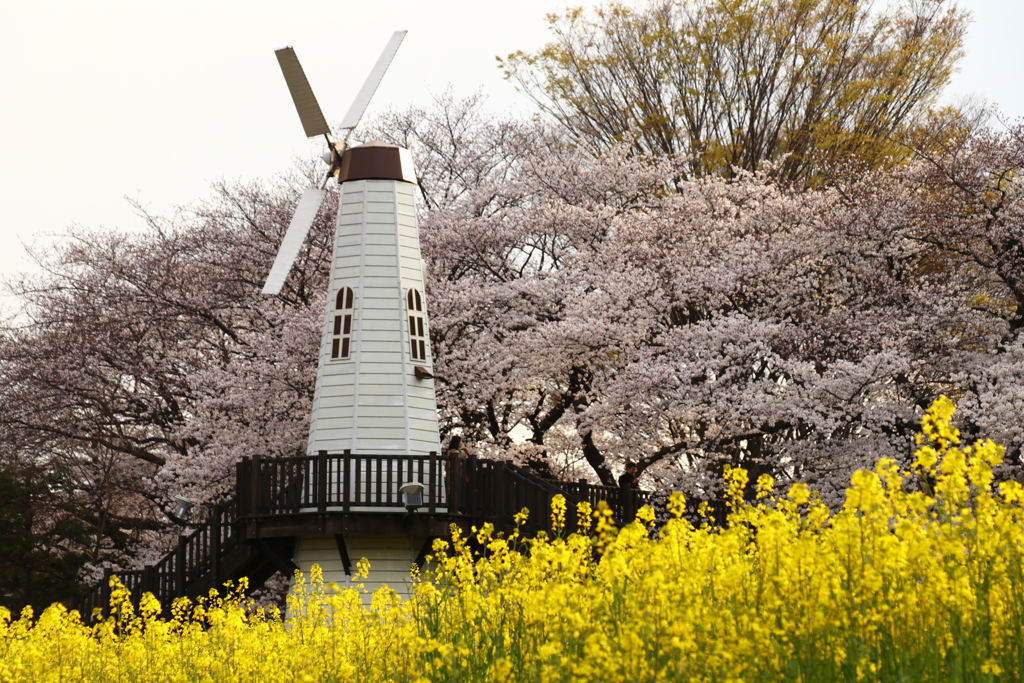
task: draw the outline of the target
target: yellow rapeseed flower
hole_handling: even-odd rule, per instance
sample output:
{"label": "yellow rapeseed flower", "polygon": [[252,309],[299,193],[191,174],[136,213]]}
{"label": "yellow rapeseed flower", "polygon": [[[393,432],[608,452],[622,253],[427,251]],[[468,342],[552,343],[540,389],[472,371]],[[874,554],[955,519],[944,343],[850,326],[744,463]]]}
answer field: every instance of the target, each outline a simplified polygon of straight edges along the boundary
{"label": "yellow rapeseed flower", "polygon": [[[412,580],[409,600],[383,588],[367,600],[359,587],[325,586],[320,568],[296,577],[285,614],[247,602],[245,585],[194,601],[176,600],[168,619],[150,594],[136,607],[124,586],[112,581],[111,616],[91,625],[59,605],[16,616],[0,607],[0,681],[247,681],[280,672],[297,681],[573,681],[812,682],[855,681],[1024,681],[1024,485],[1005,481],[994,491],[994,471],[1004,452],[989,440],[965,446],[950,423],[953,403],[941,398],[926,414],[911,472],[888,459],[853,475],[843,508],[833,513],[807,485],[794,484],[784,497],[773,498],[774,483],[760,478],[755,503],[745,502],[747,472],[730,467],[724,475],[730,510],[726,525],[691,524],[682,494],[668,497],[669,522],[653,530],[654,509],[643,507],[634,522],[619,529],[609,506],[577,505],[578,533],[565,534],[566,500],[552,501],[552,537],[501,536],[490,524],[435,541],[429,564]],[[356,581],[367,578],[369,563],[358,562]],[[699,513],[710,522],[710,508],[703,504]],[[521,526],[529,511],[516,515]]]}

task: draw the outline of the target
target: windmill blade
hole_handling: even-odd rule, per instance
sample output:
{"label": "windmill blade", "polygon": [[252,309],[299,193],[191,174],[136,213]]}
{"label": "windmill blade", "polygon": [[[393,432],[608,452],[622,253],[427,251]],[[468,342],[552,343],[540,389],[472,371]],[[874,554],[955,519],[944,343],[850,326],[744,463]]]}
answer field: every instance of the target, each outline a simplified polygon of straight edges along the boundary
{"label": "windmill blade", "polygon": [[275,51],[278,60],[307,137],[313,137],[328,134],[330,130],[294,51],[290,46]]}
{"label": "windmill blade", "polygon": [[307,188],[300,199],[280,247],[262,292],[265,295],[275,295],[280,292],[296,257],[315,218],[326,194],[325,190],[314,188]]}
{"label": "windmill blade", "polygon": [[342,129],[354,129],[357,125],[396,53],[407,31],[397,31],[392,36],[367,79],[353,102],[341,125]]}

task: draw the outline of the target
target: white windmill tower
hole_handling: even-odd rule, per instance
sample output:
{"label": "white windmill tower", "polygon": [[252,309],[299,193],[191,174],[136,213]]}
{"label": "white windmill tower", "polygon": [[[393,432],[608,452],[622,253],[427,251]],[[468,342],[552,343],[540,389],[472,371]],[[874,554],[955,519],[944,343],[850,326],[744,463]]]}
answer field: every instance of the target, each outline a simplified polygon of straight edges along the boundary
{"label": "white windmill tower", "polygon": [[[440,452],[436,405],[424,294],[424,271],[414,207],[415,178],[410,151],[380,142],[350,147],[348,141],[405,35],[403,30],[393,35],[342,122],[343,137],[334,140],[293,49],[287,46],[276,53],[307,137],[326,136],[329,152],[323,156],[330,166],[323,186],[333,177],[341,186],[335,239],[307,451],[310,456],[322,452],[406,456],[421,456]],[[326,535],[297,538],[294,563],[306,573],[315,562],[324,569],[325,580],[343,583],[348,556],[371,560],[370,586],[386,583],[401,590],[420,540],[395,534]],[[322,187],[304,190],[262,292],[272,296],[280,291],[326,193]]]}

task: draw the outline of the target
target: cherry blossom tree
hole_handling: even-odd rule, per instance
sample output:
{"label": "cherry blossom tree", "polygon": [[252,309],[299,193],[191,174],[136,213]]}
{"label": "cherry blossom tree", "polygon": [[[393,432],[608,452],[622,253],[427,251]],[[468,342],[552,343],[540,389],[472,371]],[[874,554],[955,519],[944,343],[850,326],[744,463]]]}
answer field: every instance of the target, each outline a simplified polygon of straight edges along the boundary
{"label": "cherry blossom tree", "polygon": [[[1011,453],[1003,476],[1017,476],[1022,446],[1020,380],[1024,375],[1021,177],[1022,130],[947,134],[914,164],[886,169],[849,168],[825,188],[796,190],[765,173],[682,181],[685,158],[638,155],[628,142],[600,151],[567,145],[538,125],[486,115],[480,96],[460,99],[446,93],[429,109],[389,113],[361,134],[409,146],[416,157],[420,188],[420,223],[442,436],[463,433],[486,456],[520,460],[549,476],[613,484],[626,459],[638,460],[645,487],[684,490],[694,500],[716,500],[722,465],[736,464],[789,481],[808,481],[836,506],[851,472],[882,456],[907,458],[922,410],[940,393],[958,400],[964,431],[1001,438]],[[147,216],[147,230],[128,234],[77,229],[39,258],[46,274],[10,283],[25,308],[0,335],[0,441],[19,457],[60,466],[97,541],[91,560],[126,565],[154,559],[184,521],[174,518],[170,495],[184,494],[206,504],[230,496],[234,462],[247,455],[296,455],[305,449],[333,231],[333,202],[326,202],[280,296],[265,299],[259,292],[303,183],[296,176],[263,183],[216,185],[211,196],[168,220]]]}
{"label": "cherry blossom tree", "polygon": [[[988,142],[985,135],[970,137],[976,187],[968,197],[950,172],[966,163],[951,154],[884,172],[852,167],[833,188],[796,192],[755,175],[679,183],[676,163],[666,158],[629,158],[621,147],[599,158],[585,150],[567,156],[549,151],[518,163],[512,183],[504,183],[499,210],[480,216],[456,207],[428,213],[422,229],[431,267],[432,324],[446,428],[462,429],[497,452],[531,461],[542,460],[566,475],[588,474],[610,484],[623,458],[637,458],[649,476],[712,498],[720,465],[729,462],[815,484],[831,504],[838,504],[850,473],[881,456],[906,457],[922,410],[941,392],[979,403],[971,383],[995,386],[987,356],[1012,350],[1016,296],[1012,287],[1020,266],[1006,262],[1006,237],[965,260],[956,254],[960,231],[977,229],[964,208],[990,196],[1016,208],[1014,133]],[[1001,206],[1005,231],[1017,229],[1016,209]],[[982,284],[999,306],[979,307],[978,289]],[[932,234],[947,222],[956,238]],[[985,416],[1017,409],[995,408],[989,400]],[[1003,155],[992,171],[993,148]]]}
{"label": "cherry blossom tree", "polygon": [[1022,330],[1024,326],[1024,210],[1021,171],[1024,166],[1024,125],[1019,124],[1001,132],[987,130],[976,133],[945,136],[946,143],[906,176],[906,184],[924,197],[919,206],[917,238],[931,247],[935,255],[928,265],[932,276],[957,281],[971,309],[976,324],[959,328],[950,326],[947,334],[965,342],[968,352],[951,375],[959,394],[961,427],[972,438],[984,433],[1008,447],[1008,461],[1018,467],[1022,461],[1024,402],[1020,394],[1024,372],[1021,362]]}
{"label": "cherry blossom tree", "polygon": [[175,223],[147,216],[148,229],[140,233],[74,230],[50,251],[37,257],[46,274],[18,279],[10,285],[25,307],[4,332],[2,361],[4,414],[0,422],[5,441],[16,438],[50,457],[57,457],[73,473],[81,504],[100,541],[92,556],[126,560],[124,554],[160,541],[169,521],[175,522],[171,495],[184,494],[206,503],[227,495],[233,462],[247,453],[294,454],[303,449],[315,368],[318,334],[311,322],[322,313],[326,255],[331,249],[333,216],[327,202],[280,297],[268,301],[258,294],[297,197],[294,183],[282,181],[272,185],[217,185],[212,198],[181,214]]}

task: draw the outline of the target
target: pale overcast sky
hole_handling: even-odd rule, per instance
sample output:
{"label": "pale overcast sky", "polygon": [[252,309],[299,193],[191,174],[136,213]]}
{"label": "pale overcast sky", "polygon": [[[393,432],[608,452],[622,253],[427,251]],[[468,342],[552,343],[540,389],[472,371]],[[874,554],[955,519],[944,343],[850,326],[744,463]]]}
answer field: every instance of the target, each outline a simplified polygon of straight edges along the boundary
{"label": "pale overcast sky", "polygon": [[[372,104],[369,112],[426,102],[450,84],[463,95],[481,87],[493,109],[528,112],[531,105],[502,79],[494,58],[517,49],[536,49],[549,39],[545,15],[565,8],[566,0],[400,0],[369,2],[182,0],[92,0],[0,1],[0,276],[29,268],[21,243],[44,243],[71,225],[133,229],[141,224],[123,197],[133,196],[159,215],[203,196],[216,178],[267,178],[290,168],[294,157],[310,153],[272,50],[285,45],[294,45],[329,122],[339,121],[393,30],[410,30]],[[974,15],[964,60],[947,98],[971,95],[998,103],[1007,119],[1024,117],[1024,100],[1019,69],[1024,60],[1024,0],[960,0]]]}

